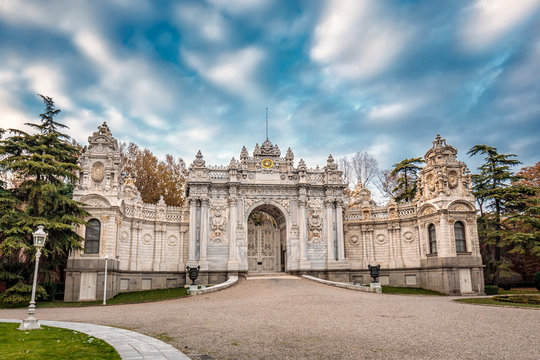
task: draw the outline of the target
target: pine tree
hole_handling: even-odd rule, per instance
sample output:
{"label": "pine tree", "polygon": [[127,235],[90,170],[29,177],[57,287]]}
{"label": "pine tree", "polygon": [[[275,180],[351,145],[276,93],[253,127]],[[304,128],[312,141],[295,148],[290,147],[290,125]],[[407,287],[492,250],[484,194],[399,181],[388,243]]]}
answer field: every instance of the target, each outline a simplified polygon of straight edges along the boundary
{"label": "pine tree", "polygon": [[[516,175],[512,171],[513,166],[520,164],[515,154],[499,154],[496,148],[485,145],[474,145],[469,152],[471,156],[479,154],[485,154],[485,162],[479,167],[480,173],[473,175],[474,192],[479,206],[480,216],[478,220],[480,241],[490,253],[484,255],[486,262],[490,262],[489,256],[493,256],[494,281],[496,282],[502,277],[511,275],[513,270],[518,270],[523,259],[530,256],[540,256],[540,213],[538,201],[538,187],[528,183],[520,182],[521,177]],[[520,274],[526,275],[522,268]]]}
{"label": "pine tree", "polygon": [[50,97],[39,95],[45,104],[45,110],[40,116],[41,122],[25,124],[37,131],[34,135],[15,129],[10,129],[11,136],[0,141],[0,169],[4,172],[12,172],[20,184],[18,187],[0,188],[0,271],[9,283],[16,281],[29,281],[30,255],[33,255],[32,232],[42,223],[49,235],[43,251],[42,261],[40,265],[41,277],[47,282],[57,281],[63,270],[70,250],[81,248],[81,237],[74,232],[73,225],[84,223],[82,216],[86,215],[80,204],[71,198],[73,185],[77,178],[75,174],[79,168],[77,164],[79,149],[70,142],[70,137],[59,130],[68,127],[54,120],[61,110],[55,108],[54,102]]}
{"label": "pine tree", "polygon": [[397,181],[397,186],[393,189],[394,197],[397,202],[411,201],[415,197],[416,191],[416,186],[417,174],[421,167],[417,165],[425,162],[420,156],[416,158],[405,159],[398,163],[393,165],[393,169],[390,175],[396,177]]}
{"label": "pine tree", "polygon": [[[499,154],[496,148],[485,145],[475,145],[467,152],[471,157],[480,153],[485,155],[485,162],[478,169],[481,173],[472,175],[474,196],[476,196],[481,216],[480,225],[480,231],[484,236],[486,245],[491,246],[494,251],[495,260],[500,262],[501,256],[500,248],[501,240],[501,233],[502,228],[501,217],[504,211],[504,198],[503,193],[505,188],[509,186],[511,182],[516,179],[511,170],[513,166],[520,164],[515,158],[516,154]],[[491,213],[486,218],[485,214],[488,209]]]}

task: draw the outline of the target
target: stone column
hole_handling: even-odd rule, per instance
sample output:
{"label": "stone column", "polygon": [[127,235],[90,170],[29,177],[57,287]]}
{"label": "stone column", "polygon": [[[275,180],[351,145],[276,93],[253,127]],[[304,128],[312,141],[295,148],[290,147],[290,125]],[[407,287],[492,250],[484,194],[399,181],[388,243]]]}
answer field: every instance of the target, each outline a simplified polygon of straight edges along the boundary
{"label": "stone column", "polygon": [[196,245],[197,233],[196,235],[197,227],[196,221],[197,217],[196,215],[197,209],[197,200],[191,198],[189,201],[190,208],[189,219],[189,239],[188,262],[192,262],[196,261]]}
{"label": "stone column", "polygon": [[327,241],[327,261],[335,261],[334,250],[334,232],[333,228],[334,224],[333,210],[333,200],[325,200],[326,223],[325,225]]}
{"label": "stone column", "polygon": [[301,199],[298,203],[299,209],[298,219],[299,231],[299,248],[300,252],[299,257],[299,263],[300,269],[310,269],[310,264],[307,258],[307,252],[306,247],[307,249],[308,231],[308,226],[306,208],[306,201]]}
{"label": "stone column", "polygon": [[237,202],[236,198],[230,198],[229,201],[229,222],[228,220],[229,226],[229,260],[236,260],[236,238],[237,216]]}
{"label": "stone column", "polygon": [[299,229],[300,251],[300,260],[304,260],[307,259],[306,254],[307,231],[306,227],[306,205],[305,201],[301,200],[298,202],[299,210],[299,214],[298,219]]}
{"label": "stone column", "polygon": [[345,260],[344,245],[343,221],[343,219],[342,204],[339,202],[337,202],[336,207],[336,220],[337,240],[338,260]]}
{"label": "stone column", "polygon": [[229,251],[227,267],[228,271],[233,272],[238,272],[237,246],[237,240],[236,242],[237,233],[236,229],[237,229],[238,206],[238,201],[236,197],[231,197],[229,200],[229,217],[228,221],[229,231]]}
{"label": "stone column", "polygon": [[361,230],[362,252],[363,252],[362,257],[362,269],[367,266],[369,253],[368,255],[368,235],[367,230],[365,225],[362,225]]}
{"label": "stone column", "polygon": [[449,230],[449,222],[448,215],[444,213],[438,212],[438,227],[435,221],[436,226],[437,244],[437,252],[439,257],[443,257],[456,256],[455,246],[451,247],[452,243],[450,236],[452,235]]}
{"label": "stone column", "polygon": [[209,235],[209,211],[208,207],[209,203],[208,199],[201,200],[201,230],[200,235],[200,259],[198,260],[205,262],[207,253],[207,246]]}
{"label": "stone column", "polygon": [[389,259],[389,265],[391,268],[395,268],[396,264],[395,258],[394,243],[394,233],[393,229],[392,224],[388,224],[387,232],[389,247],[390,254]]}

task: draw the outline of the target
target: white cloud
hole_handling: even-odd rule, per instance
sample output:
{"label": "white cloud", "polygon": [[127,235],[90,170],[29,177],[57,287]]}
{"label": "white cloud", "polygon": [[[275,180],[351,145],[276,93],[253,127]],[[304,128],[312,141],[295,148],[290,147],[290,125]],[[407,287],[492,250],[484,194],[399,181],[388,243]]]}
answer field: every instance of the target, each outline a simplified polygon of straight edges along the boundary
{"label": "white cloud", "polygon": [[311,50],[311,58],[321,64],[330,68],[332,72],[343,78],[352,79],[364,79],[378,75],[390,67],[404,48],[413,31],[410,25],[405,25],[394,19],[388,18],[388,12],[378,11],[374,2],[366,0],[349,0],[345,1],[332,1],[328,2],[322,19],[315,29],[314,40]]}
{"label": "white cloud", "polygon": [[219,8],[232,14],[237,15],[248,14],[261,11],[268,7],[272,2],[271,0],[260,0],[256,1],[252,0],[208,0],[208,2]]}
{"label": "white cloud", "polygon": [[216,57],[206,56],[183,50],[182,54],[190,66],[197,70],[204,78],[223,89],[230,92],[245,98],[252,98],[260,95],[261,90],[256,80],[257,71],[264,57],[264,51],[257,47],[252,46],[229,52]]}
{"label": "white cloud", "polygon": [[369,112],[369,117],[376,120],[383,120],[394,119],[399,117],[406,113],[407,109],[403,104],[399,103],[390,104],[373,107]]}
{"label": "white cloud", "polygon": [[478,0],[465,12],[465,22],[460,34],[460,38],[463,45],[466,49],[473,50],[482,50],[493,45],[502,37],[537,11],[540,6],[540,0]]}
{"label": "white cloud", "polygon": [[175,12],[175,16],[179,23],[179,25],[189,32],[197,32],[199,36],[205,40],[213,42],[220,42],[230,37],[230,33],[228,25],[222,14],[214,9],[200,5],[202,4],[183,4],[176,7]]}
{"label": "white cloud", "polygon": [[389,157],[390,158],[394,149],[391,145],[396,143],[390,136],[386,135],[380,135],[376,136],[371,145],[367,148],[366,152],[372,155],[377,161],[379,165],[382,169],[388,168],[392,165],[389,161]]}
{"label": "white cloud", "polygon": [[38,63],[36,64],[30,64],[22,71],[22,75],[29,83],[32,92],[51,97],[54,101],[58,108],[69,111],[74,109],[74,105],[66,93],[65,88],[65,80],[63,74],[53,64]]}

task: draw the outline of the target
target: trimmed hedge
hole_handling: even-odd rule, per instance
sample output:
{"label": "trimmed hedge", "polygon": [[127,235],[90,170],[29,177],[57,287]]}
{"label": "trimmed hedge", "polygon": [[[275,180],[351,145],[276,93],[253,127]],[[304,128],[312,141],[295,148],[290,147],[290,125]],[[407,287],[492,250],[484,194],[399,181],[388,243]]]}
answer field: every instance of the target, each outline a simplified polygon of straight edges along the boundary
{"label": "trimmed hedge", "polygon": [[532,304],[540,305],[540,296],[538,295],[497,295],[493,297],[493,300],[503,302],[511,303]]}
{"label": "trimmed hedge", "polygon": [[499,290],[498,286],[494,285],[486,285],[485,287],[485,291],[484,291],[486,295],[494,295],[498,294]]}
{"label": "trimmed hedge", "polygon": [[540,291],[540,272],[536,272],[534,275],[534,284],[537,290]]}

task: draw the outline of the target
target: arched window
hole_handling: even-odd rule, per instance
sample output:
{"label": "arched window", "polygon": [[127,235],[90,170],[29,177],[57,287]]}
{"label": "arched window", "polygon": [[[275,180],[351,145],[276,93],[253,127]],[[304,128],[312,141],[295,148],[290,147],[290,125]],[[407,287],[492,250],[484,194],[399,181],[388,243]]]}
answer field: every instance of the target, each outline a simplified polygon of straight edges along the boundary
{"label": "arched window", "polygon": [[429,241],[430,251],[431,254],[436,254],[437,252],[436,230],[436,229],[434,224],[430,224],[428,228]]}
{"label": "arched window", "polygon": [[454,230],[456,249],[457,252],[466,252],[465,230],[464,224],[460,221],[456,221],[454,225]]}
{"label": "arched window", "polygon": [[96,219],[91,219],[86,227],[85,242],[85,253],[91,254],[95,254],[99,253],[100,229],[100,222]]}

